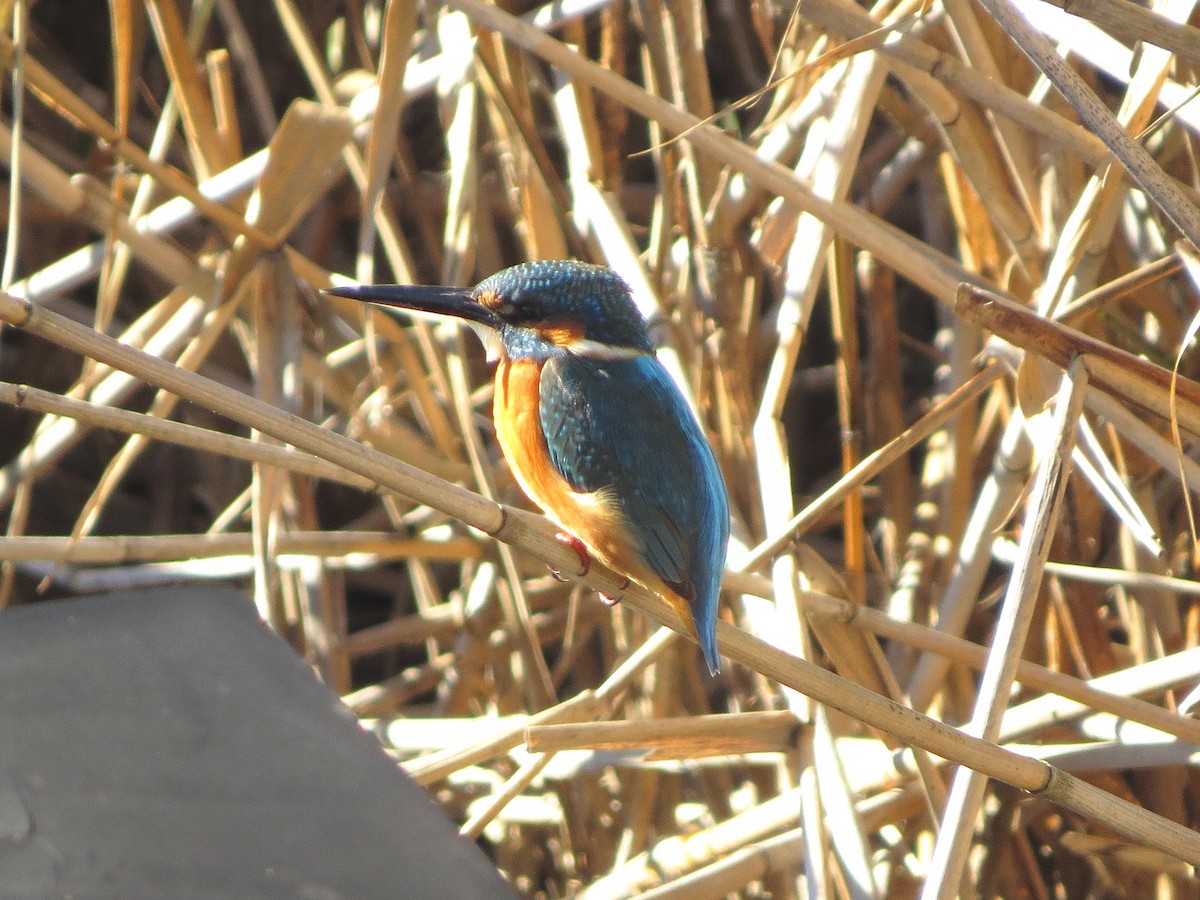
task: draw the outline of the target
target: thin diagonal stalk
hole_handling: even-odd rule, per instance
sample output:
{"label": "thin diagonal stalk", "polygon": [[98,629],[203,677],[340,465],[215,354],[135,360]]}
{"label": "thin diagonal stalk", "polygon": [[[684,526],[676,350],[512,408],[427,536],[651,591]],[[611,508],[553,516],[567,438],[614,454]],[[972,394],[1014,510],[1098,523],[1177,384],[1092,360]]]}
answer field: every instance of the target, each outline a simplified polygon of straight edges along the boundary
{"label": "thin diagonal stalk", "polygon": [[[1064,376],[1054,406],[1053,442],[1044,448],[1022,530],[1018,555],[1002,605],[987,666],[985,667],[968,731],[992,742],[999,736],[1003,714],[1032,619],[1071,464],[1072,449],[1088,383],[1087,371],[1076,360]],[[931,874],[923,890],[923,898],[947,900],[957,895],[965,870],[967,852],[973,839],[973,825],[979,811],[987,779],[977,772],[960,768],[952,781],[947,807],[932,858]]]}

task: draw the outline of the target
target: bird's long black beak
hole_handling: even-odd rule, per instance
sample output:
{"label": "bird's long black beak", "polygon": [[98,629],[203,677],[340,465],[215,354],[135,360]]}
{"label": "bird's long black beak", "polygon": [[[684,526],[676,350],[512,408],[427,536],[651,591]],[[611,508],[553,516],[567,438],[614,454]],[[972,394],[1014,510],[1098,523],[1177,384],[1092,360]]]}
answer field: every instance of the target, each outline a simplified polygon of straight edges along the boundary
{"label": "bird's long black beak", "polygon": [[492,311],[477,301],[472,289],[434,286],[406,285],[360,285],[326,289],[324,293],[389,307],[455,317],[478,323],[493,328],[498,328],[500,321]]}

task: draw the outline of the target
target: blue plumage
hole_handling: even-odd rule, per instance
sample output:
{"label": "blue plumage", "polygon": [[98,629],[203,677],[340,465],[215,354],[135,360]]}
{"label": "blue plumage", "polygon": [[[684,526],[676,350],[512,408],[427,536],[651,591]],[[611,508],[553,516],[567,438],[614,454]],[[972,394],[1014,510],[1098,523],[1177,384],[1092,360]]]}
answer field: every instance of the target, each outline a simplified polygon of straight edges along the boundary
{"label": "blue plumage", "polygon": [[536,325],[549,320],[562,320],[578,324],[582,338],[609,346],[635,349],[648,353],[653,351],[644,320],[631,299],[627,285],[611,269],[572,261],[546,260],[509,267],[480,282],[474,292],[480,303],[491,308],[500,320],[499,331],[508,348],[510,357],[556,355],[562,348],[537,338]]}
{"label": "blue plumage", "polygon": [[719,668],[714,633],[717,603],[729,531],[729,516],[724,480],[706,438],[664,368],[652,355],[604,361],[567,356],[551,359],[542,370],[540,415],[552,462],[571,487],[580,492],[605,491],[622,512],[646,562],[663,581],[690,605],[709,669]]}
{"label": "blue plumage", "polygon": [[666,597],[687,603],[710,672],[720,671],[714,627],[729,532],[728,500],[721,471],[704,434],[673,382],[655,357],[646,326],[624,282],[611,269],[567,261],[542,261],[511,267],[484,280],[474,290],[411,286],[380,286],[336,289],[333,293],[391,306],[455,316],[498,333],[501,350],[494,415],[501,446],[526,494],[599,557]]}

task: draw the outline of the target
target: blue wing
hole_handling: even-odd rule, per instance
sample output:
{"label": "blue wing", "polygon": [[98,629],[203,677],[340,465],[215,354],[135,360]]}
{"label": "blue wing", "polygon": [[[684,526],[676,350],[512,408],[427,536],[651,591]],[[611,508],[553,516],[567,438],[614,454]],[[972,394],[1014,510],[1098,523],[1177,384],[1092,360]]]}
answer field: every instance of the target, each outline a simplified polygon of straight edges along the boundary
{"label": "blue wing", "polygon": [[605,489],[622,512],[650,568],[690,604],[709,668],[716,671],[715,622],[718,596],[729,534],[728,502],[723,478],[706,438],[666,371],[651,355],[608,361],[563,355],[551,359],[543,368],[540,387],[540,416],[552,463],[574,491],[587,492]]}

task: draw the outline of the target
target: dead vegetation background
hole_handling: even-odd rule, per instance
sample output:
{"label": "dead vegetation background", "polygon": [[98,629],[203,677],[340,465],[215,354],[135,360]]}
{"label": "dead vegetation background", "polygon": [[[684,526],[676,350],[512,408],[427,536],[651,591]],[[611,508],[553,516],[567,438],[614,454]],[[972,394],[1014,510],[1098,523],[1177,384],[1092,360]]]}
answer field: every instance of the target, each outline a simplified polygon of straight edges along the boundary
{"label": "dead vegetation background", "polygon": [[[722,2],[589,0],[497,7],[481,1],[6,0],[1,150],[7,171],[1,355],[1,605],[179,580],[232,579],[526,896],[783,897],[1198,897],[1194,695],[1200,671],[1200,582],[1193,580],[1200,390],[1195,383],[1200,105],[1191,105],[1200,53],[1191,0],[1086,0],[1067,14],[1039,0]],[[722,630],[725,673],[711,680],[661,604],[633,590],[611,611],[590,590],[619,583],[609,572],[562,584],[547,572],[574,559],[523,505],[490,435],[490,374],[475,340],[447,325],[399,322],[317,293],[333,279],[468,284],[518,261],[564,256],[610,265],[627,279],[721,458],[736,511]]]}

